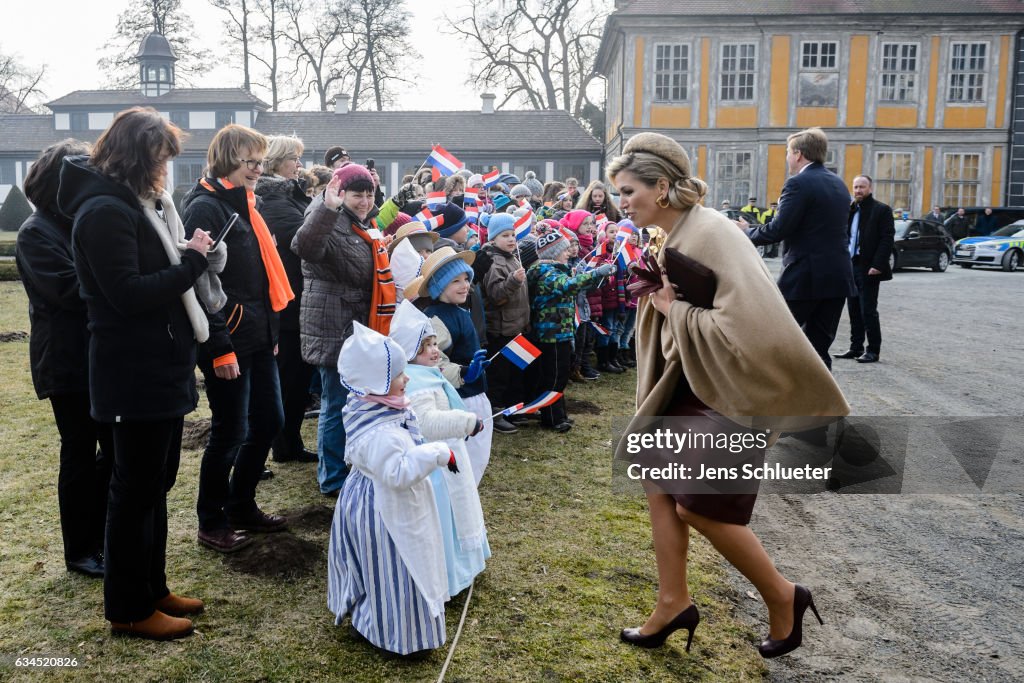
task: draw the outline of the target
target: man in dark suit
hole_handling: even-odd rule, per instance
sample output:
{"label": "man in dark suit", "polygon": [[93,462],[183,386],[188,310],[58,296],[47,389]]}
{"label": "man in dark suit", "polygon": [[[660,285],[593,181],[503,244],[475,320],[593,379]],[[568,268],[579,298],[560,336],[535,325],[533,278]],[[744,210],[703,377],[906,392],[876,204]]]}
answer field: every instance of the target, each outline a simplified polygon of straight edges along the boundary
{"label": "man in dark suit", "polygon": [[[850,313],[850,349],[845,353],[837,353],[836,358],[856,358],[857,362],[878,362],[882,347],[882,327],[879,321],[879,285],[884,281],[893,280],[893,272],[889,265],[889,258],[893,252],[893,241],[896,236],[892,208],[871,196],[871,177],[866,175],[858,175],[853,181],[853,203],[850,208],[849,249],[858,294],[846,300],[847,309]],[[867,339],[867,351],[863,350],[865,335]]]}
{"label": "man in dark suit", "polygon": [[[889,206],[874,199],[872,193],[872,179],[865,175],[856,176],[853,183],[854,201],[850,208],[848,239],[849,249],[858,295],[848,298],[847,303],[851,326],[850,350],[842,354],[836,354],[836,358],[856,359],[859,363],[870,363],[879,361],[881,334],[877,305],[880,282],[892,279],[890,264],[895,232],[892,210]],[[866,336],[868,349],[863,350]]]}
{"label": "man in dark suit", "polygon": [[831,369],[831,360],[828,351],[835,337],[845,300],[857,293],[848,250],[847,229],[850,197],[842,180],[823,166],[827,150],[827,136],[818,128],[811,128],[789,136],[787,140],[787,162],[791,176],[784,185],[776,214],[766,225],[751,227],[743,220],[737,222],[756,245],[773,244],[784,240],[786,244],[778,285],[794,317],[825,364]]}

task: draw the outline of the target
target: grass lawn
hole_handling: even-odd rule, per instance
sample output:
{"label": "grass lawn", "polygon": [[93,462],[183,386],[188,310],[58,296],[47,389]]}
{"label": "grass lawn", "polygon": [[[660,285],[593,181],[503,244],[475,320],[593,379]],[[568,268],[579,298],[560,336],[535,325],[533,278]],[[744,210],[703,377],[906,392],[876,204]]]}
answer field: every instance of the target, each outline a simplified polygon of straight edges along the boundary
{"label": "grass lawn", "polygon": [[[447,654],[447,646],[416,663],[385,656],[336,625],[326,607],[326,551],[333,501],[318,494],[313,464],[270,464],[277,476],[259,485],[258,500],[265,510],[294,512],[292,532],[261,537],[253,547],[228,559],[196,545],[195,502],[201,449],[185,450],[169,504],[168,576],[172,591],[203,598],[208,605],[193,637],[168,644],[111,637],[102,613],[102,582],[70,574],[64,569],[56,497],[58,440],[48,403],[35,399],[29,374],[27,339],[0,343],[0,425],[0,680],[39,680],[39,671],[12,668],[14,656],[78,657],[79,669],[50,670],[47,679],[134,681],[435,681]],[[493,557],[476,584],[464,629],[446,681],[628,681],[751,680],[766,672],[755,649],[757,635],[731,618],[733,595],[722,580],[723,571],[709,545],[696,535],[692,544],[691,587],[703,616],[690,655],[684,653],[685,638],[677,636],[659,651],[640,650],[618,642],[621,627],[642,623],[655,598],[656,573],[645,503],[611,493],[610,419],[632,406],[635,372],[569,388],[576,428],[562,436],[530,426],[511,436],[498,435],[481,491]],[[0,334],[28,329],[26,300],[19,282],[1,282],[0,287]],[[455,597],[447,610],[449,639],[454,635],[466,594]],[[315,421],[306,421],[306,444],[315,444]],[[208,414],[204,403],[192,419]]]}

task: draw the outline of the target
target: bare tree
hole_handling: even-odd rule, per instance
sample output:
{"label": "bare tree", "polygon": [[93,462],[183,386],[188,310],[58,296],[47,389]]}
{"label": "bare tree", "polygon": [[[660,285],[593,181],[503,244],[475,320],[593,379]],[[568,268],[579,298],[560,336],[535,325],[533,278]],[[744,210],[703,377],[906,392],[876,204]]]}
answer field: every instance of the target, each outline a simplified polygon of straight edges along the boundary
{"label": "bare tree", "polygon": [[190,84],[192,77],[200,74],[202,67],[199,56],[193,47],[194,35],[191,27],[192,19],[183,12],[180,0],[133,0],[119,16],[116,29],[108,45],[107,54],[97,61],[100,69],[107,74],[107,84],[116,88],[126,88],[138,85],[139,73],[135,55],[144,37],[155,30],[168,40],[178,59],[175,65],[176,80],[182,84]]}
{"label": "bare tree", "polygon": [[[356,81],[352,107],[356,110],[364,76],[373,95],[377,111],[381,111],[386,103],[391,103],[394,96],[393,85],[397,83],[408,83],[407,79],[402,77],[406,61],[417,54],[407,43],[409,31],[410,13],[405,9],[404,0],[351,0],[340,7],[344,14],[342,22],[352,33],[353,40],[349,42],[349,63],[356,71]],[[360,64],[359,68],[354,67],[357,60]]]}
{"label": "bare tree", "polygon": [[20,114],[27,113],[34,113],[33,105],[43,98],[44,94],[40,86],[45,74],[46,67],[32,68],[27,67],[20,62],[16,55],[10,55],[0,52],[0,112]]}
{"label": "bare tree", "polygon": [[294,60],[293,81],[301,86],[307,94],[317,96],[320,111],[326,111],[329,97],[338,89],[344,87],[346,81],[352,74],[340,66],[346,63],[343,36],[348,32],[342,22],[342,14],[331,8],[319,9],[319,3],[303,0],[284,0],[285,25],[282,34],[290,49]]}
{"label": "bare tree", "polygon": [[280,46],[283,38],[281,20],[281,12],[282,0],[255,0],[256,8],[262,20],[255,32],[255,37],[263,49],[253,52],[251,56],[265,67],[267,71],[267,82],[271,95],[272,110],[277,111],[283,98],[279,86],[280,70]]}
{"label": "bare tree", "polygon": [[243,88],[249,91],[251,82],[250,75],[250,62],[251,52],[250,43],[251,37],[250,28],[251,0],[209,0],[212,6],[225,12],[228,16],[224,23],[228,36],[237,41],[241,42],[242,52]]}
{"label": "bare tree", "polygon": [[603,25],[609,9],[603,0],[470,0],[463,16],[446,18],[453,34],[468,40],[479,68],[469,81],[475,87],[502,87],[507,93],[499,107],[514,100],[537,109],[563,109],[580,119],[595,106],[588,98],[588,88],[599,76],[593,68]]}

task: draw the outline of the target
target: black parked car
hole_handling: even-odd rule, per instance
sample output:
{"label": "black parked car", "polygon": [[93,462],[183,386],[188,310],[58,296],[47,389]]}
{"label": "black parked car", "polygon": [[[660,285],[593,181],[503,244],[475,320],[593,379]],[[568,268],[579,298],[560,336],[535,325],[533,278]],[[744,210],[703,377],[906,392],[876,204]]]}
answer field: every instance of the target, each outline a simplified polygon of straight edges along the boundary
{"label": "black parked car", "polygon": [[954,241],[945,228],[939,223],[923,219],[895,220],[895,238],[891,263],[893,271],[906,267],[928,267],[937,272],[945,272],[952,259]]}

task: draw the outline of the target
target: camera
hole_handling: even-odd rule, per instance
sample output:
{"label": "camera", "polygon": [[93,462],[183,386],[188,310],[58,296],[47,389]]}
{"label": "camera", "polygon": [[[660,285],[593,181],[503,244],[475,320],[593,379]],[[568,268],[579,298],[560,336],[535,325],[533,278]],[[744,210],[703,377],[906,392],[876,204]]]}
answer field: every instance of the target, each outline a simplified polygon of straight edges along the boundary
{"label": "camera", "polygon": [[366,168],[371,170],[375,168],[375,163],[374,159],[371,158],[366,160],[366,165],[365,163]]}

